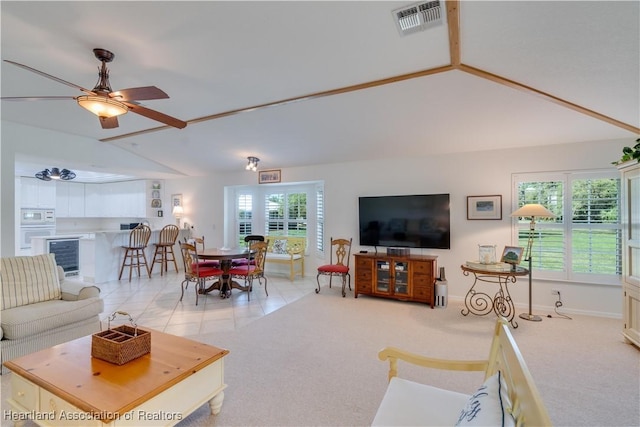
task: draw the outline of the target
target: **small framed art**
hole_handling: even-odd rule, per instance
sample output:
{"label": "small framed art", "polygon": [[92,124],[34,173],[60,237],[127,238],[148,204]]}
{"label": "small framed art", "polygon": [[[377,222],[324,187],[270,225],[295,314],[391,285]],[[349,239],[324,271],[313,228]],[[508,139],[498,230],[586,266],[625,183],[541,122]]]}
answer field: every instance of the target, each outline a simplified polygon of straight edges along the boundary
{"label": "small framed art", "polygon": [[172,194],[171,197],[171,204],[172,208],[178,206],[183,206],[182,203],[182,194]]}
{"label": "small framed art", "polygon": [[483,196],[467,196],[467,220],[502,220],[502,195],[485,195]]}
{"label": "small framed art", "polygon": [[520,264],[522,257],[524,249],[523,247],[506,246],[503,251],[502,257],[501,258],[501,262],[507,263],[515,265]]}
{"label": "small framed art", "polygon": [[277,183],[281,182],[281,169],[275,169],[273,170],[262,170],[258,172],[258,180],[259,184],[273,183]]}

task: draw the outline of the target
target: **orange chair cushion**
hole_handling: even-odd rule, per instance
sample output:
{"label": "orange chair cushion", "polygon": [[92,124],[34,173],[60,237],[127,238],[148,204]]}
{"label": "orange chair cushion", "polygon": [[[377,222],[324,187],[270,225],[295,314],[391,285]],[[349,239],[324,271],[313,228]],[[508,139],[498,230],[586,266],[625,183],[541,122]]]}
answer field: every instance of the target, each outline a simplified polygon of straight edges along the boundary
{"label": "orange chair cushion", "polygon": [[319,272],[328,273],[334,273],[345,274],[349,272],[349,267],[341,265],[323,265],[317,268]]}

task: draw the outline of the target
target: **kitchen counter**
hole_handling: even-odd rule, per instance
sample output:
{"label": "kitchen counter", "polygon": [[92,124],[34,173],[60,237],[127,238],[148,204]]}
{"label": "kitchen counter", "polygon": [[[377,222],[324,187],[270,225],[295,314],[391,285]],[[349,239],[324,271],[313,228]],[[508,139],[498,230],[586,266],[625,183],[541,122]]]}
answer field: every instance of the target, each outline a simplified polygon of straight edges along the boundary
{"label": "kitchen counter", "polygon": [[[80,239],[80,273],[85,281],[98,284],[110,281],[118,280],[118,276],[125,250],[121,247],[128,245],[129,241],[130,230],[106,230],[104,231],[97,231],[90,233],[93,237],[85,238]],[[147,261],[150,268],[152,263],[155,246],[154,248],[153,244],[159,241],[160,229],[157,230],[153,230],[146,251]],[[181,229],[174,250],[177,259],[180,259],[179,255],[180,251],[178,242],[188,238],[190,230],[186,229]],[[182,264],[178,261],[179,266]]]}

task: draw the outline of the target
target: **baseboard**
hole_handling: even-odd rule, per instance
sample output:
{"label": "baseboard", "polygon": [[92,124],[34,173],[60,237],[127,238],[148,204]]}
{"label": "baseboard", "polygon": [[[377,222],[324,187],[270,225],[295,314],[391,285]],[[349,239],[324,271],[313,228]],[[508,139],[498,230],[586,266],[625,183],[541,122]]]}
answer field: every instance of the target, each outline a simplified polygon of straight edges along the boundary
{"label": "baseboard", "polygon": [[[567,308],[564,305],[559,312],[563,314],[583,315],[585,316],[618,319],[622,320],[622,314],[620,313],[605,312],[589,310],[579,310]],[[536,313],[545,315],[555,313],[555,306],[532,305],[532,310],[536,315]],[[528,312],[528,305],[515,303],[516,313],[524,312]],[[457,301],[464,305],[464,297],[449,295],[449,301]]]}

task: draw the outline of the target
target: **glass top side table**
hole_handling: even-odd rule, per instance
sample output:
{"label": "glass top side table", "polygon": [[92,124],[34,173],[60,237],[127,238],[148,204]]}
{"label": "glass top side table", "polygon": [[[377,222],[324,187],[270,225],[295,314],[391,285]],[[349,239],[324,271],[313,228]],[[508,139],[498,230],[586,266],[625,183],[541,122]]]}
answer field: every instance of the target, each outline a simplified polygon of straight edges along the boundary
{"label": "glass top side table", "polygon": [[[461,310],[462,315],[466,316],[470,313],[481,316],[494,312],[497,316],[501,316],[507,319],[514,329],[518,327],[518,323],[514,321],[515,312],[515,308],[508,289],[508,283],[516,283],[517,277],[529,275],[529,271],[525,268],[517,266],[513,269],[505,271],[497,271],[489,269],[477,268],[461,265],[461,268],[465,276],[473,275],[474,279],[473,284],[465,296],[465,308]],[[498,284],[498,290],[492,297],[482,289],[475,289],[480,282]]]}

